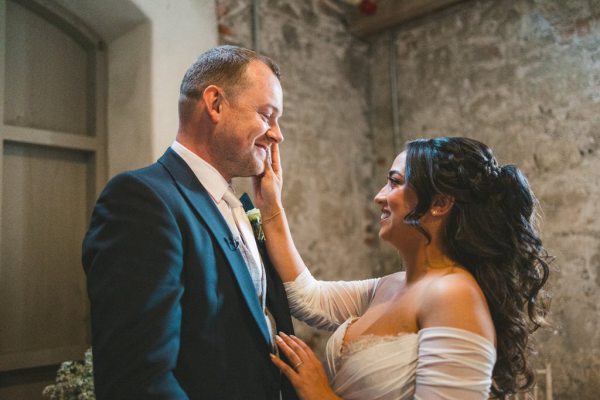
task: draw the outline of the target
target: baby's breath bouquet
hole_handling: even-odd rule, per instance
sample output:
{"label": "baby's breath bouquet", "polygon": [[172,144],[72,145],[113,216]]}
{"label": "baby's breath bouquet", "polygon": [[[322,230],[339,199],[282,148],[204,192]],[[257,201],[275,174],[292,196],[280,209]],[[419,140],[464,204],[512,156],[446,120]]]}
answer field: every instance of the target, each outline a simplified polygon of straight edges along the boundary
{"label": "baby's breath bouquet", "polygon": [[71,361],[63,362],[58,370],[55,384],[45,387],[43,391],[43,396],[53,400],[95,400],[93,378],[92,355],[92,349],[90,348],[85,353],[85,359],[83,362],[77,361]]}

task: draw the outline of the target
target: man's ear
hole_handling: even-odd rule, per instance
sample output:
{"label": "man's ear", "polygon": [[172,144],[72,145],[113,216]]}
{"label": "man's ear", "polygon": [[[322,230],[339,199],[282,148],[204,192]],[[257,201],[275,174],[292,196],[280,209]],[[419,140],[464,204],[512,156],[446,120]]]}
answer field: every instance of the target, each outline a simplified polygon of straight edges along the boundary
{"label": "man's ear", "polygon": [[207,112],[213,123],[217,123],[221,118],[222,114],[223,104],[225,100],[222,89],[214,85],[209,85],[204,91],[202,96],[202,100],[206,108]]}
{"label": "man's ear", "polygon": [[449,213],[452,208],[454,204],[454,198],[450,196],[444,195],[435,195],[432,202],[430,209],[431,215],[436,216],[443,216]]}

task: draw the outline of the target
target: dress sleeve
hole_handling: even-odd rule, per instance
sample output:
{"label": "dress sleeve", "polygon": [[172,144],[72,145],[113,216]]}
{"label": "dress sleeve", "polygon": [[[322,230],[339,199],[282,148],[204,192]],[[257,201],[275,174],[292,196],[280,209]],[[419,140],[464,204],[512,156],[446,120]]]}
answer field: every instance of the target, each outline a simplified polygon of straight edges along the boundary
{"label": "dress sleeve", "polygon": [[295,280],[284,283],[292,315],[312,326],[321,329],[334,330],[350,317],[362,315],[367,308],[372,299],[379,282],[380,278],[356,281],[317,281],[311,274],[307,268]]}
{"label": "dress sleeve", "polygon": [[496,358],[496,351],[492,343],[480,336],[471,332],[460,329],[443,327],[423,328],[419,333],[419,346],[418,361],[416,373],[416,385],[415,400],[487,400],[492,382],[492,373]]}

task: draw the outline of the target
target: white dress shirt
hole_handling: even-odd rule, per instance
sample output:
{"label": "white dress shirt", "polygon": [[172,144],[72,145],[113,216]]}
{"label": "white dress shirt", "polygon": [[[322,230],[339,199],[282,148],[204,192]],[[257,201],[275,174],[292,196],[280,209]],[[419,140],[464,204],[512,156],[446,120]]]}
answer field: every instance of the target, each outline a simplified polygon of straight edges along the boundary
{"label": "white dress shirt", "polygon": [[237,229],[229,207],[223,198],[224,193],[228,190],[229,184],[221,174],[212,166],[200,157],[175,140],[171,147],[186,163],[190,167],[194,174],[207,191],[226,221],[232,233],[237,236]]}

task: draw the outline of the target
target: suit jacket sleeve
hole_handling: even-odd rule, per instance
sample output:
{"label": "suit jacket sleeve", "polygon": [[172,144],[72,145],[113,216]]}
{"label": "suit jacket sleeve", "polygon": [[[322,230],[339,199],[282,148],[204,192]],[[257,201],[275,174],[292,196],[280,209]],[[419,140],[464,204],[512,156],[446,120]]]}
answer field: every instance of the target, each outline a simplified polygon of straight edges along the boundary
{"label": "suit jacket sleeve", "polygon": [[181,310],[180,300],[183,294],[183,242],[173,210],[167,205],[168,199],[158,194],[151,184],[132,174],[122,174],[109,183],[97,202],[83,246],[83,263],[87,275],[92,321],[95,390],[98,399],[187,399],[173,372],[176,366],[180,346]]}

